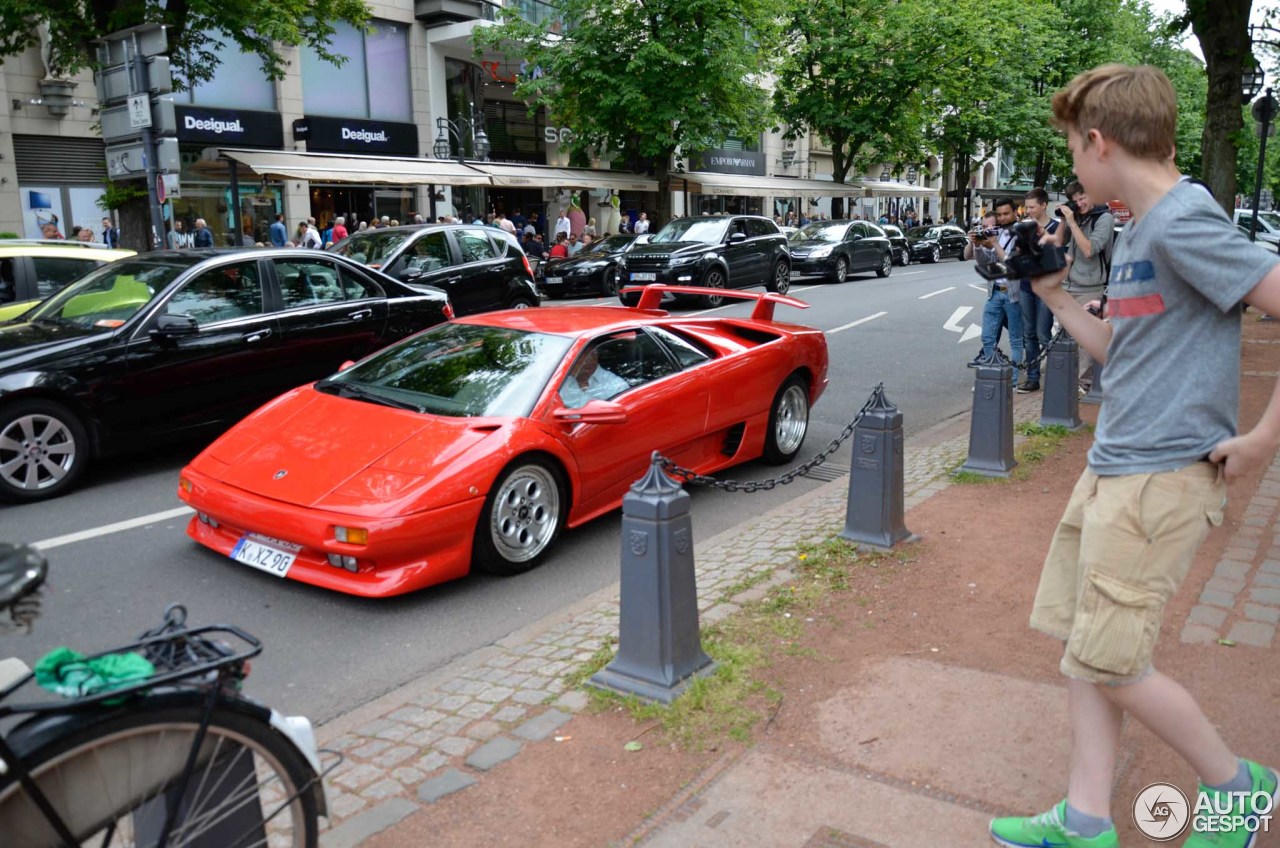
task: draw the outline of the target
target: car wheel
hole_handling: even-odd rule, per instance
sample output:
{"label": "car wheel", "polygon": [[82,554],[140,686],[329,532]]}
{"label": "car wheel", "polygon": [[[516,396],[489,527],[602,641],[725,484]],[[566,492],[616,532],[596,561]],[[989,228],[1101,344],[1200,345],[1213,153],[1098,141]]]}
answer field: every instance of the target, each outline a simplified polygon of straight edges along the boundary
{"label": "car wheel", "polygon": [[614,296],[618,293],[619,285],[619,272],[615,266],[606,267],[602,277],[601,295],[605,297],[610,297]]}
{"label": "car wheel", "polygon": [[900,255],[900,264],[903,268],[910,264],[910,251],[906,248],[902,248]]}
{"label": "car wheel", "polygon": [[560,470],[546,459],[527,457],[516,461],[500,476],[488,495],[475,532],[473,560],[478,570],[500,576],[511,576],[530,570],[540,562],[559,534],[565,514],[565,488]]}
{"label": "car wheel", "polygon": [[877,276],[884,278],[889,276],[892,270],[893,263],[891,254],[887,251],[882,255],[879,267],[876,270]]}
{"label": "car wheel", "polygon": [[837,258],[835,269],[833,277],[833,282],[838,283],[843,283],[847,279],[848,269],[848,262],[846,258],[842,256]]}
{"label": "car wheel", "polygon": [[539,304],[529,296],[521,294],[508,303],[508,309],[525,309],[537,307]]}
{"label": "car wheel", "polygon": [[[723,290],[726,286],[725,276],[722,270],[713,267],[706,274],[703,280],[703,286],[708,289],[717,290]],[[720,307],[724,300],[722,294],[712,294],[702,295],[699,302],[703,307],[710,308]]]}
{"label": "car wheel", "polygon": [[770,283],[766,287],[768,291],[784,295],[790,290],[790,268],[788,262],[780,261],[775,265]]}
{"label": "car wheel", "polygon": [[933,263],[938,263],[941,258],[941,252],[939,246],[934,246],[931,251],[930,262]]}
{"label": "car wheel", "polygon": [[807,431],[809,412],[809,395],[806,381],[799,374],[793,374],[780,387],[775,397],[770,411],[764,451],[762,458],[766,463],[778,465],[789,463],[799,453]]}
{"label": "car wheel", "polygon": [[19,400],[0,411],[0,496],[12,501],[36,501],[58,496],[70,489],[83,471],[89,460],[89,441],[85,427],[71,411],[58,403],[42,399]]}

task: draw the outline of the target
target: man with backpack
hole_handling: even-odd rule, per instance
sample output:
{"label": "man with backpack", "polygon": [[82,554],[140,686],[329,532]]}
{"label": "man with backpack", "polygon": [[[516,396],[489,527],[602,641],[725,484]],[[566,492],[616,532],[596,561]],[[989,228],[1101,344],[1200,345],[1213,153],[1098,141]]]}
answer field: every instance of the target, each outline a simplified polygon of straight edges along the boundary
{"label": "man with backpack", "polygon": [[[1114,217],[1106,205],[1093,205],[1080,181],[1072,181],[1065,190],[1070,203],[1059,205],[1055,212],[1064,222],[1066,229],[1059,227],[1059,232],[1065,232],[1065,239],[1072,262],[1064,288],[1078,304],[1085,305],[1104,296],[1109,272],[1110,254],[1114,231]],[[1086,393],[1091,386],[1093,360],[1081,346],[1080,351],[1080,389]]]}

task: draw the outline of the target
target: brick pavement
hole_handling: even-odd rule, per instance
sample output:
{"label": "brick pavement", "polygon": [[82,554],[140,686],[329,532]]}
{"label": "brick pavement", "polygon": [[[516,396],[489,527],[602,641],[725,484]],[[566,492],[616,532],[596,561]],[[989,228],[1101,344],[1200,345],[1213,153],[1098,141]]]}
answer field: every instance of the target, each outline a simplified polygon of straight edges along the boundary
{"label": "brick pavement", "polygon": [[[602,647],[616,641],[619,605],[616,586],[603,598],[548,626],[521,631],[457,664],[425,685],[410,685],[376,701],[371,710],[363,708],[318,729],[321,747],[342,751],[346,760],[328,775],[331,829],[321,836],[323,848],[354,846],[433,801],[478,782],[489,768],[518,754],[523,741],[540,741],[589,702],[586,691],[571,690],[569,677]],[[699,614],[704,622],[717,621],[791,576],[787,568],[800,545],[824,541],[844,528],[848,484],[846,475],[696,547]],[[967,457],[968,415],[939,430],[937,444],[905,444],[904,491],[907,510],[950,485],[945,474]],[[1038,420],[1041,395],[1018,396],[1014,414],[1015,422]],[[1267,481],[1280,497],[1280,471],[1273,468]],[[1250,630],[1241,630],[1239,641],[1261,638]],[[1264,564],[1259,572],[1269,578],[1280,576]],[[1275,589],[1261,583],[1257,589],[1280,594],[1280,579]],[[1236,624],[1271,626],[1251,618]],[[1280,537],[1275,552],[1280,566]]]}

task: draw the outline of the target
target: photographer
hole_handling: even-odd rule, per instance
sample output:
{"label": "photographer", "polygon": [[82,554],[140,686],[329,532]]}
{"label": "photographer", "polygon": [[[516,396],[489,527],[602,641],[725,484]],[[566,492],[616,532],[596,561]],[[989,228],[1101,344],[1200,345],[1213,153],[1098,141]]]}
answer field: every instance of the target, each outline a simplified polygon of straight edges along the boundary
{"label": "photographer", "polygon": [[[1078,303],[1085,305],[1103,296],[1107,283],[1109,253],[1114,231],[1114,217],[1105,205],[1094,206],[1080,182],[1074,181],[1065,189],[1070,203],[1060,205],[1054,212],[1063,220],[1065,227],[1058,230],[1067,245],[1072,264],[1064,288]],[[1080,351],[1080,389],[1083,394],[1091,388],[1093,359],[1081,346]]]}
{"label": "photographer", "polygon": [[[1025,278],[1020,281],[1019,301],[1021,306],[1024,335],[1024,347],[1028,362],[1024,382],[1017,386],[1016,391],[1020,393],[1040,391],[1041,355],[1050,343],[1053,318],[1051,311],[1031,289],[1030,280]],[[1028,220],[1036,222],[1038,236],[1053,235],[1061,228],[1061,219],[1051,218],[1048,214],[1048,195],[1043,188],[1035,187],[1025,195],[1024,202]]]}
{"label": "photographer", "polygon": [[[989,357],[998,344],[1002,327],[1007,324],[1014,367],[1013,380],[1017,385],[1018,370],[1023,360],[1023,335],[1018,282],[1001,277],[987,280],[987,301],[983,310],[982,335],[982,357]],[[1011,228],[1016,221],[1016,213],[1012,199],[1002,198],[996,202],[994,215],[988,214],[982,220],[982,229],[970,234],[970,240],[964,251],[965,258],[975,258],[979,269],[998,262],[1004,262],[1013,248],[1015,237]]]}

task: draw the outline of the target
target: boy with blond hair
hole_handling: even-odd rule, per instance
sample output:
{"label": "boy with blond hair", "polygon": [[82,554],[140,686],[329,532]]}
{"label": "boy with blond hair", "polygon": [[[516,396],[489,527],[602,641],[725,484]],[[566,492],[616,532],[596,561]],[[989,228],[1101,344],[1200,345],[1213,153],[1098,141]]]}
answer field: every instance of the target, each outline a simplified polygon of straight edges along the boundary
{"label": "boy with blond hair", "polygon": [[1165,605],[1182,583],[1204,538],[1223,518],[1227,482],[1269,462],[1280,442],[1280,390],[1274,393],[1257,427],[1237,437],[1242,300],[1273,314],[1280,310],[1280,257],[1248,242],[1204,188],[1180,176],[1174,164],[1176,97],[1168,78],[1157,68],[1106,65],[1081,74],[1053,98],[1054,125],[1066,133],[1077,176],[1092,197],[1120,199],[1134,214],[1114,248],[1106,322],[1094,317],[1061,286],[1068,272],[1032,279],[1032,287],[1075,340],[1104,366],[1103,394],[1094,444],[1050,545],[1030,618],[1032,627],[1066,642],[1060,668],[1068,680],[1072,760],[1065,799],[1040,816],[992,820],[990,833],[1000,845],[1064,848],[1111,848],[1119,843],[1109,812],[1122,717],[1126,711],[1186,759],[1200,778],[1199,792],[1223,805],[1236,798],[1231,832],[1191,833],[1184,846],[1251,847],[1256,834],[1247,830],[1240,793],[1278,794],[1275,771],[1234,755],[1187,690],[1150,664]]}

